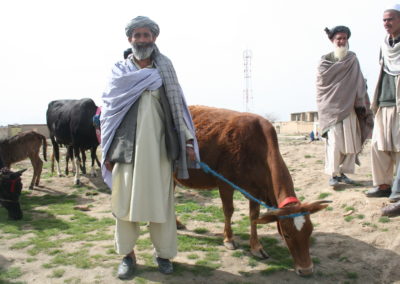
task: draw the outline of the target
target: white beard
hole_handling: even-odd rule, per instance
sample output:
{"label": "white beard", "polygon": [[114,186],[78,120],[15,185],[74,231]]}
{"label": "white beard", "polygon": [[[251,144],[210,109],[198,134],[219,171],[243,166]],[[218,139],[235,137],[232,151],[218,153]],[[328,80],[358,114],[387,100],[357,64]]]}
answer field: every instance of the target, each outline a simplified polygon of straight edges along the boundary
{"label": "white beard", "polygon": [[348,44],[345,45],[347,46],[342,46],[340,47],[335,44],[334,45],[334,57],[340,61],[341,60],[347,55],[349,48]]}
{"label": "white beard", "polygon": [[154,44],[153,44],[150,46],[145,46],[147,47],[142,46],[138,46],[134,44],[133,43],[132,48],[133,56],[138,60],[143,60],[149,58],[154,50]]}

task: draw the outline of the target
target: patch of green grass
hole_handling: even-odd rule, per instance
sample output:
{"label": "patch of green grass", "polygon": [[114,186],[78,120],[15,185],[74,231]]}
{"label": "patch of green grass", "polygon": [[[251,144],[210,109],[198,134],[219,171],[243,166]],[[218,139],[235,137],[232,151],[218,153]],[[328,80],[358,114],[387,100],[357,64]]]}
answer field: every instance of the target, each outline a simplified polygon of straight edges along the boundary
{"label": "patch of green grass", "polygon": [[194,253],[190,254],[188,254],[187,257],[189,259],[198,259],[199,257],[199,255]]}
{"label": "patch of green grass", "polygon": [[233,198],[235,200],[246,200],[246,198],[243,194],[236,190],[235,190]]}
{"label": "patch of green grass", "polygon": [[358,214],[356,217],[359,219],[364,219],[365,217],[365,215],[363,214]]}
{"label": "patch of green grass", "polygon": [[316,163],[317,164],[321,164],[325,163],[321,160],[316,160],[315,164]]}
{"label": "patch of green grass", "polygon": [[297,198],[301,201],[304,201],[305,199],[305,197],[304,196],[300,196]]}
{"label": "patch of green grass", "polygon": [[386,223],[390,222],[390,221],[389,217],[385,216],[381,216],[383,217],[380,217],[378,221],[382,223]]}
{"label": "patch of green grass", "polygon": [[0,269],[0,283],[8,283],[7,280],[10,279],[15,279],[20,277],[24,274],[21,271],[20,267],[10,267],[7,269]]}
{"label": "patch of green grass", "polygon": [[233,256],[231,257],[241,258],[246,255],[244,253],[243,251],[236,251],[231,254]]}
{"label": "patch of green grass", "polygon": [[295,186],[294,190],[297,192],[303,190],[300,188],[296,188]]}
{"label": "patch of green grass", "polygon": [[345,211],[355,211],[355,208],[351,206],[347,206],[346,208],[345,206]]}
{"label": "patch of green grass", "polygon": [[281,265],[271,264],[269,264],[266,269],[262,270],[261,273],[262,275],[266,276],[276,272],[281,271],[287,270],[287,268]]}
{"label": "patch of green grass", "polygon": [[325,208],[325,210],[330,211],[334,210],[333,209],[333,207],[331,206],[329,206]]}
{"label": "patch of green grass", "polygon": [[181,252],[188,251],[186,252],[197,251],[214,251],[217,246],[221,246],[224,240],[220,237],[214,237],[198,236],[178,235],[178,251],[183,251]]}
{"label": "patch of green grass", "polygon": [[204,197],[213,198],[211,199],[218,198],[219,198],[219,192],[217,188],[216,188],[212,190],[202,190],[198,192],[198,194]]}
{"label": "patch of green grass", "polygon": [[318,197],[318,199],[324,199],[332,194],[330,193],[320,193]]}
{"label": "patch of green grass", "polygon": [[75,252],[69,253],[62,253],[58,254],[53,258],[52,258],[50,262],[43,265],[43,267],[48,268],[53,268],[62,265],[66,266],[69,265],[77,267],[77,268],[86,269],[92,268],[98,266],[98,263],[94,261],[93,260],[86,249],[80,250]]}
{"label": "patch of green grass", "polygon": [[220,256],[218,252],[214,251],[210,251],[205,254],[204,260],[209,261],[216,261],[220,260]]}
{"label": "patch of green grass", "polygon": [[310,158],[314,158],[315,156],[307,154],[307,155],[304,156],[304,158],[309,159]]}
{"label": "patch of green grass", "polygon": [[321,262],[319,258],[315,257],[313,257],[312,260],[314,264],[320,264]]}
{"label": "patch of green grass", "polygon": [[136,243],[136,246],[139,251],[140,251],[150,248],[152,245],[151,239],[149,238],[139,238]]}
{"label": "patch of green grass", "polygon": [[205,234],[209,232],[209,230],[205,228],[195,228],[193,231],[198,234]]}
{"label": "patch of green grass", "polygon": [[356,279],[358,278],[358,274],[355,272],[347,272],[346,275],[347,278],[350,279]]}
{"label": "patch of green grass", "polygon": [[259,263],[258,260],[257,260],[253,258],[249,258],[248,263],[249,266],[253,268],[257,266],[258,266]]}
{"label": "patch of green grass", "polygon": [[57,269],[53,270],[51,275],[50,278],[60,278],[64,275],[65,271],[64,269]]}
{"label": "patch of green grass", "polygon": [[355,218],[357,217],[350,215],[349,216],[345,216],[344,219],[346,222],[350,222],[351,221]]}

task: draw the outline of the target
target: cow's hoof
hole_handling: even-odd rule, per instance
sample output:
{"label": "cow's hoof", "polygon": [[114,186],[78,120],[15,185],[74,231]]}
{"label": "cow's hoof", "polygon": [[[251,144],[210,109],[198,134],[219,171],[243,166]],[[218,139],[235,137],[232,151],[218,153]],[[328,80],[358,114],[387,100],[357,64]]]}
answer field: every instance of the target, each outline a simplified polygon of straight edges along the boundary
{"label": "cow's hoof", "polygon": [[178,230],[185,230],[186,228],[186,226],[182,223],[180,221],[176,221],[176,225]]}
{"label": "cow's hoof", "polygon": [[31,184],[29,187],[29,190],[33,190],[34,188],[33,184],[32,186]]}
{"label": "cow's hoof", "polygon": [[225,248],[229,249],[230,250],[234,250],[238,248],[238,247],[234,241],[233,240],[231,241],[227,241],[225,242],[224,240],[224,244]]}
{"label": "cow's hoof", "polygon": [[255,250],[251,250],[252,255],[258,258],[263,259],[268,259],[269,257],[269,256],[262,247],[261,249]]}
{"label": "cow's hoof", "polygon": [[75,185],[79,186],[81,183],[79,179],[78,178],[75,182]]}

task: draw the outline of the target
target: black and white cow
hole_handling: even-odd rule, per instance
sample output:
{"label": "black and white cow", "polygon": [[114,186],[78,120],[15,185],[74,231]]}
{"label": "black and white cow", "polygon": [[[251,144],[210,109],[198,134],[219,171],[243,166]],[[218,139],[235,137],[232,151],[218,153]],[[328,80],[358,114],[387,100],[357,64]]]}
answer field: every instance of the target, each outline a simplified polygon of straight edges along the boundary
{"label": "black and white cow", "polygon": [[[47,120],[47,124],[53,146],[54,155],[57,163],[57,167],[58,175],[61,176],[61,172],[59,162],[59,145],[63,145],[72,150],[73,154],[76,171],[75,174],[75,184],[80,184],[80,177],[79,170],[81,167],[81,161],[79,153],[82,150],[90,150],[95,153],[99,144],[96,137],[96,133],[93,124],[93,117],[96,113],[97,107],[92,99],[86,98],[78,100],[56,100],[49,103],[46,116]],[[91,175],[95,174],[94,164],[91,170]]]}
{"label": "black and white cow", "polygon": [[0,169],[0,203],[3,207],[7,209],[9,218],[14,220],[18,220],[22,219],[23,215],[20,205],[19,199],[21,192],[23,186],[21,180],[21,175],[26,169],[21,170],[16,172],[14,172],[5,167]]}

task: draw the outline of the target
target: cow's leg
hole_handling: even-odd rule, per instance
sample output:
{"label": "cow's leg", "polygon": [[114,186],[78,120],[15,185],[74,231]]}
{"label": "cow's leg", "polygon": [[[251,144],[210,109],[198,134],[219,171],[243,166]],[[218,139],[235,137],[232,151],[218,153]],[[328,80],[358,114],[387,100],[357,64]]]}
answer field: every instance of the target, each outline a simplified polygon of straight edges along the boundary
{"label": "cow's leg", "polygon": [[74,181],[75,185],[80,185],[80,172],[79,174],[80,167],[80,163],[79,148],[74,147],[74,158],[73,162],[75,163],[76,171]]}
{"label": "cow's leg", "polygon": [[72,172],[74,173],[76,172],[75,167],[75,163],[73,161],[73,148],[71,146],[67,146],[66,160],[66,164],[65,173],[67,176],[69,173],[69,160],[71,160],[72,168]]}
{"label": "cow's leg", "polygon": [[82,174],[86,175],[86,155],[85,150],[81,149],[81,153],[82,159],[81,168]]}
{"label": "cow's leg", "polygon": [[225,219],[224,234],[224,246],[228,249],[233,250],[237,248],[237,246],[234,241],[233,238],[233,234],[231,226],[231,219],[234,211],[233,200],[233,191],[229,186],[225,185],[220,185],[219,187],[219,191],[222,202],[224,215]]}
{"label": "cow's leg", "polygon": [[53,146],[53,151],[56,161],[58,176],[60,177],[62,176],[60,168],[59,157],[60,157],[59,154],[59,146],[57,142],[55,141],[54,137],[51,137],[51,139]]}
{"label": "cow's leg", "polygon": [[35,184],[37,186],[39,186],[41,175],[43,167],[43,161],[40,159],[39,154],[37,158],[38,171]]}
{"label": "cow's leg", "polygon": [[92,177],[96,177],[95,162],[97,158],[96,154],[96,150],[93,146],[90,151],[91,151],[91,161],[92,159],[91,166],[91,171],[90,176]]}
{"label": "cow's leg", "polygon": [[33,156],[29,156],[29,158],[31,162],[33,169],[33,174],[31,182],[29,188],[31,190],[33,190],[35,182],[38,172],[38,165],[36,159],[37,158]]}
{"label": "cow's leg", "polygon": [[255,224],[251,221],[258,219],[260,211],[260,204],[257,203],[253,201],[249,201],[249,206],[250,228],[250,247],[251,253],[255,256],[259,258],[265,259],[269,258],[269,256],[265,251],[262,246],[260,242],[259,242],[257,230],[257,224]]}

